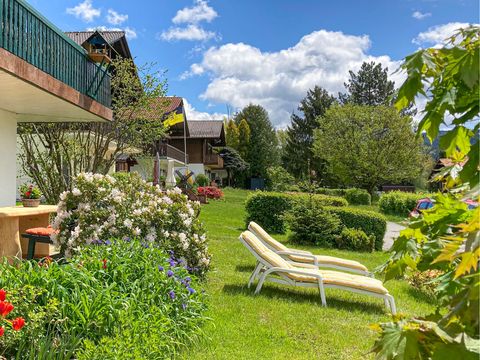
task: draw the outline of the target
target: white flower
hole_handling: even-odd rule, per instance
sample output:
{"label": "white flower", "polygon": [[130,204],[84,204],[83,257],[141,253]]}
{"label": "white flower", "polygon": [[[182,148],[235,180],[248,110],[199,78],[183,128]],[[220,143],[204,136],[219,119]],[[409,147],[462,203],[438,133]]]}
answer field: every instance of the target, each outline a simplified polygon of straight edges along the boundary
{"label": "white flower", "polygon": [[73,188],[72,193],[74,196],[81,196],[82,194],[82,192],[77,188]]}
{"label": "white flower", "polygon": [[135,216],[139,216],[142,215],[142,210],[140,209],[136,209],[133,211],[133,215]]}
{"label": "white flower", "polygon": [[182,242],[186,240],[187,237],[185,233],[179,233],[178,236],[180,240],[181,242],[182,240]]}
{"label": "white flower", "polygon": [[190,227],[192,223],[192,219],[188,218],[189,219],[185,219],[184,222],[183,222],[186,227]]}
{"label": "white flower", "polygon": [[125,227],[130,228],[131,228],[133,224],[131,220],[129,219],[125,219],[123,223]]}
{"label": "white flower", "polygon": [[141,229],[139,227],[135,227],[137,228],[133,229],[133,233],[135,236],[139,236],[141,233]]}
{"label": "white flower", "polygon": [[65,191],[60,194],[60,199],[61,201],[65,201],[66,198],[68,193]]}

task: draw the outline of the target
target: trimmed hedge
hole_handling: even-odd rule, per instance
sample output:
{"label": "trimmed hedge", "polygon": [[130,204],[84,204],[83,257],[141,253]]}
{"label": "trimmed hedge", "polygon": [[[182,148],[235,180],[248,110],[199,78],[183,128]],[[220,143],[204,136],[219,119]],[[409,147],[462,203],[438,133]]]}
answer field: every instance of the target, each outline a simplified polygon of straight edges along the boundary
{"label": "trimmed hedge", "polygon": [[[246,220],[247,226],[250,221],[254,221],[261,225],[266,231],[274,233],[285,233],[286,227],[284,216],[287,211],[292,209],[296,201],[308,200],[310,195],[306,194],[263,192],[258,191],[248,196],[246,202]],[[381,214],[370,211],[345,207],[348,204],[344,198],[322,195],[313,195],[314,201],[327,210],[337,215],[345,227],[359,229],[363,231],[368,235],[375,235],[375,250],[382,250],[383,244],[383,240],[386,230],[386,218]]]}
{"label": "trimmed hedge", "polygon": [[381,214],[366,210],[350,208],[332,207],[325,207],[325,209],[339,216],[345,227],[363,230],[366,234],[375,236],[375,250],[382,250],[383,244],[383,240],[386,230],[386,218]]}
{"label": "trimmed hedge", "polygon": [[343,197],[347,200],[349,204],[356,205],[371,205],[371,197],[367,190],[356,188],[341,189],[321,188],[315,188],[313,191],[317,194],[321,194],[331,196]]}
{"label": "trimmed hedge", "polygon": [[[311,195],[305,194],[269,192],[264,192],[258,191],[248,196],[246,203],[246,225],[251,221],[259,223],[266,231],[274,233],[285,233],[286,229],[286,225],[283,216],[287,210],[289,210],[294,206],[295,202],[309,199]],[[348,202],[344,199],[340,197],[335,197],[317,194],[313,195],[314,202],[321,206],[329,206],[336,207],[347,206]]]}
{"label": "trimmed hedge", "polygon": [[375,235],[366,235],[365,232],[359,229],[349,228],[345,227],[340,234],[335,237],[336,247],[340,249],[344,249],[358,251],[362,251],[373,252],[375,244]]}
{"label": "trimmed hedge", "polygon": [[398,191],[393,191],[391,192],[387,192],[382,194],[379,200],[379,207],[381,212],[385,214],[396,215],[405,217],[416,207],[417,201],[423,198],[431,196],[430,194],[420,193],[410,193]]}

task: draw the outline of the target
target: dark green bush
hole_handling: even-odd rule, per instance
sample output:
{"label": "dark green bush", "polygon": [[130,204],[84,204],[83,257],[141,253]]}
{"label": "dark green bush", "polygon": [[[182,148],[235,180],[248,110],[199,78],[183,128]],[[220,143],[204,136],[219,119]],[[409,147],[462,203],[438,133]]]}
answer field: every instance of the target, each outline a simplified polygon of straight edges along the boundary
{"label": "dark green bush", "polygon": [[297,202],[292,209],[285,214],[284,218],[292,233],[291,239],[297,243],[308,244],[330,247],[335,243],[335,236],[339,234],[342,228],[342,224],[338,216],[325,210],[315,202],[313,196],[309,200]]}
{"label": "dark green bush", "polygon": [[363,189],[351,188],[345,190],[345,197],[349,204],[356,205],[370,205],[371,203],[371,197],[369,193],[365,190]]}
{"label": "dark green bush", "polygon": [[249,195],[246,201],[246,222],[247,226],[250,221],[254,221],[261,225],[266,231],[274,233],[284,233],[286,229],[285,223],[283,217],[286,211],[290,209],[292,205],[290,195],[284,193],[264,192],[259,191]]}
{"label": "dark green bush", "polygon": [[283,215],[295,205],[296,203],[310,199],[312,197],[317,206],[347,206],[348,204],[344,198],[321,195],[313,195],[294,193],[263,192],[259,191],[249,195],[246,201],[246,222],[247,226],[250,221],[254,221],[261,225],[266,231],[274,233],[285,233],[286,227]]}
{"label": "dark green bush", "polygon": [[209,180],[207,176],[203,174],[199,174],[195,176],[195,182],[199,187],[203,187],[211,185],[210,184]]}
{"label": "dark green bush", "polygon": [[363,230],[368,235],[375,235],[375,250],[382,250],[383,244],[383,240],[386,230],[386,220],[383,215],[370,211],[358,209],[341,207],[326,207],[326,209],[339,217],[345,227],[353,228]]}
{"label": "dark green bush", "polygon": [[395,215],[404,217],[408,216],[409,212],[415,208],[417,201],[425,197],[429,197],[429,194],[415,193],[410,193],[398,191],[393,191],[391,192],[383,193],[379,200],[379,207],[381,212],[385,214]]}
{"label": "dark green bush", "polygon": [[345,227],[340,234],[335,237],[336,248],[343,249],[358,251],[362,251],[373,252],[375,245],[375,236],[365,234],[365,232],[359,229],[349,228]]}

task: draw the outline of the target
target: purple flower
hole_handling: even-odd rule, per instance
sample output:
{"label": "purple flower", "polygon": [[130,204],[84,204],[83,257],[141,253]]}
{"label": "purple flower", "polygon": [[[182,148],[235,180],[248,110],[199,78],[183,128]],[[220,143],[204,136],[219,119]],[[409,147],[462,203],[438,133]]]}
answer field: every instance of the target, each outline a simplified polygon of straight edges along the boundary
{"label": "purple flower", "polygon": [[170,277],[172,277],[174,274],[174,272],[170,270],[167,271],[167,276]]}
{"label": "purple flower", "polygon": [[174,251],[172,250],[168,250],[167,253],[171,256],[175,255],[174,254]]}
{"label": "purple flower", "polygon": [[173,290],[169,292],[169,296],[172,300],[175,299],[176,296],[174,291]]}
{"label": "purple flower", "polygon": [[126,242],[130,242],[131,240],[131,238],[129,237],[125,237],[122,239]]}
{"label": "purple flower", "polygon": [[184,280],[188,283],[192,282],[191,281],[191,279],[188,275]]}
{"label": "purple flower", "polygon": [[158,268],[159,271],[164,271],[164,267],[159,265]]}
{"label": "purple flower", "polygon": [[175,260],[171,258],[169,261],[169,263],[171,267],[175,267],[177,264]]}
{"label": "purple flower", "polygon": [[111,245],[111,241],[109,240],[107,240],[103,243],[108,246],[109,245]]}
{"label": "purple flower", "polygon": [[186,310],[187,306],[187,304],[183,303],[182,302],[182,306],[183,310]]}
{"label": "purple flower", "polygon": [[98,239],[93,239],[95,240],[92,240],[91,244],[94,245],[101,245],[102,243],[102,241]]}
{"label": "purple flower", "polygon": [[195,290],[193,288],[189,287],[187,287],[187,289],[190,294],[194,294],[195,292]]}

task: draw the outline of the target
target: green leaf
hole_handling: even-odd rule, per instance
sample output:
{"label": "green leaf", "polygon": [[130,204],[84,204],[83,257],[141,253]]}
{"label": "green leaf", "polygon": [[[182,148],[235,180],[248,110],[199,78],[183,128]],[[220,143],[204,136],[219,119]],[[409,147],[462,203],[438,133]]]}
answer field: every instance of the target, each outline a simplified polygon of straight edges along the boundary
{"label": "green leaf", "polygon": [[470,151],[471,146],[470,142],[470,138],[473,134],[470,130],[462,126],[458,126],[449,131],[440,138],[439,144],[440,148],[445,150],[447,157],[452,157],[458,151],[465,155]]}
{"label": "green leaf", "polygon": [[464,344],[444,344],[440,343],[435,349],[434,354],[433,352],[432,360],[450,360],[454,359],[471,360],[478,360],[478,352],[477,354],[467,349]]}
{"label": "green leaf", "polygon": [[479,176],[480,178],[479,169],[479,161],[480,143],[478,140],[471,148],[468,154],[468,162],[464,165],[462,170],[459,175],[461,180],[464,182],[469,182],[472,188],[479,184]]}
{"label": "green leaf", "polygon": [[479,55],[479,48],[477,47],[473,52],[473,54],[468,54],[471,56],[465,56],[461,64],[460,71],[460,76],[463,82],[471,89],[475,86],[478,86],[479,78],[479,64],[480,60]]}

